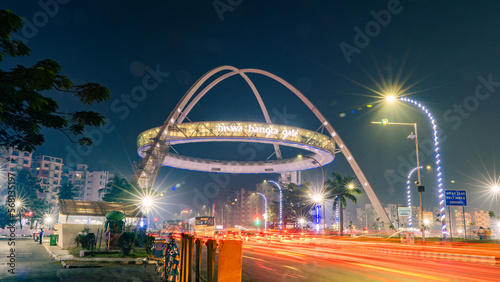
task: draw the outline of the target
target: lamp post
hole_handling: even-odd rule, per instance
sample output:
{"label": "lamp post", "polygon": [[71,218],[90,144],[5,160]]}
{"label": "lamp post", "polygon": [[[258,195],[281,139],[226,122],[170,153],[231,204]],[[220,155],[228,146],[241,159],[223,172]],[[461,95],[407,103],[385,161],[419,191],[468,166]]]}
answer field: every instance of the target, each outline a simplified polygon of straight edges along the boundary
{"label": "lamp post", "polygon": [[[302,157],[311,159],[315,161],[319,166],[321,170],[322,179],[321,186],[321,193],[324,194],[324,182],[325,184],[324,175],[324,171],[323,167],[320,162],[311,156],[307,155],[298,155],[299,158],[303,158]],[[327,203],[323,202],[323,219],[322,217],[323,225],[323,234],[325,233],[326,227],[326,220],[325,215],[326,213],[325,208],[326,204]]]}
{"label": "lamp post", "polygon": [[[312,196],[312,200],[316,203],[316,216],[319,217],[318,210],[318,205],[324,200],[322,195],[318,194]],[[316,218],[316,231],[319,232],[319,228],[318,223]],[[323,235],[325,229],[323,225],[323,227]],[[323,224],[324,222],[324,213],[323,215]],[[324,208],[324,205],[323,206]],[[324,209],[323,210],[324,212]]]}
{"label": "lamp post", "polygon": [[264,198],[265,208],[264,218],[265,220],[265,230],[267,230],[267,200],[264,194],[258,192],[256,193]]}
{"label": "lamp post", "polygon": [[446,217],[444,190],[442,179],[441,165],[439,143],[438,135],[437,124],[430,110],[423,105],[419,102],[415,100],[409,98],[401,97],[396,97],[393,95],[386,96],[386,100],[390,103],[398,101],[411,104],[414,106],[418,107],[421,111],[425,113],[431,124],[433,133],[434,149],[435,153],[436,175],[438,191],[438,199],[440,207],[440,218],[442,225],[441,227],[442,229],[443,238],[445,238],[447,234]]}
{"label": "lamp post", "polygon": [[280,232],[282,229],[282,189],[280,185],[276,182],[271,180],[266,181],[270,183],[271,183],[277,186],[279,190],[279,222],[280,220],[279,226]]}
{"label": "lamp post", "polygon": [[147,225],[149,228],[149,217],[147,217],[147,215],[150,211],[150,210],[153,205],[153,198],[152,198],[149,196],[144,196],[142,199],[141,205],[143,214],[146,215],[147,219]]}
{"label": "lamp post", "polygon": [[425,229],[423,223],[423,206],[422,193],[424,190],[424,186],[421,186],[421,179],[419,159],[418,141],[417,124],[418,123],[408,123],[390,122],[386,119],[384,119],[380,122],[371,122],[372,124],[393,125],[413,126],[414,128],[414,135],[412,132],[408,137],[408,138],[413,139],[415,139],[416,148],[416,152],[417,170],[418,180],[415,184],[417,185],[419,194],[420,202],[420,219],[419,221],[421,229],[422,237],[422,242],[425,242],[425,233],[424,235]]}
{"label": "lamp post", "polygon": [[299,221],[302,231],[304,230],[305,219],[304,218],[300,218]]}

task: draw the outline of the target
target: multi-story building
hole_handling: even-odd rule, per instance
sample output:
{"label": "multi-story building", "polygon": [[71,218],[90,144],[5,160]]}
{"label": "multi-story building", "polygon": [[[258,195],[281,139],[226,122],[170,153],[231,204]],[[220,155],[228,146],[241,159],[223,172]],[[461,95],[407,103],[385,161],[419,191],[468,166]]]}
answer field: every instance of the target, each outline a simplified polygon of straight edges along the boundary
{"label": "multi-story building", "polygon": [[476,226],[479,228],[480,227],[487,228],[491,227],[490,218],[488,212],[481,210],[476,209],[478,208],[473,208],[471,214],[471,219],[472,217],[474,221]]}
{"label": "multi-story building", "polygon": [[0,148],[0,162],[2,170],[8,172],[15,172],[24,169],[30,170],[32,163],[32,153],[22,152],[12,148]]}
{"label": "multi-story building", "polygon": [[64,176],[68,182],[73,184],[74,189],[77,194],[75,200],[97,201],[101,201],[104,194],[102,189],[106,187],[107,183],[113,178],[113,174],[107,171],[90,171],[87,164],[77,164],[76,169],[68,169]]}
{"label": "multi-story building", "polygon": [[61,183],[63,162],[62,158],[53,157],[51,156],[43,155],[34,157],[32,165],[32,171],[33,175],[40,179],[40,184],[43,192],[41,193],[40,197],[46,199],[47,201],[55,206],[57,205],[57,195]]}

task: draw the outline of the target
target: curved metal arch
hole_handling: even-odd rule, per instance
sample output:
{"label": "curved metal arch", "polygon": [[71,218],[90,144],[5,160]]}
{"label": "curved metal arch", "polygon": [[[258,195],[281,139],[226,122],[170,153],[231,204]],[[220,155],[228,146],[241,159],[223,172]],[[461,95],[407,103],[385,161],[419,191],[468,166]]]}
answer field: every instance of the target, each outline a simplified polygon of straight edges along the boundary
{"label": "curved metal arch", "polygon": [[350,151],[331,125],[318,109],[314,105],[310,100],[297,89],[282,78],[263,70],[255,69],[242,69],[241,72],[250,73],[257,73],[272,78],[286,87],[298,97],[316,116],[328,131],[337,144],[349,163],[361,183],[375,210],[384,223],[385,230],[390,230],[391,221],[388,216],[364,174],[352,155]]}
{"label": "curved metal arch", "polygon": [[[384,223],[385,229],[389,231],[391,222],[374,191],[349,150],[343,141],[320,111],[316,108],[312,102],[308,99],[298,90],[282,78],[263,70],[249,68],[240,70],[232,66],[221,66],[211,70],[198,79],[196,83],[188,90],[171,113],[160,130],[157,137],[143,159],[139,168],[135,175],[134,180],[138,180],[142,177],[145,178],[144,185],[151,184],[151,179],[147,180],[148,174],[143,171],[149,171],[150,175],[156,175],[160,167],[156,165],[158,158],[162,156],[162,149],[160,143],[161,136],[167,133],[166,130],[169,123],[175,124],[181,113],[186,116],[199,99],[214,86],[225,79],[237,73],[241,75],[250,86],[255,95],[259,101],[267,122],[271,123],[264,104],[257,90],[251,81],[244,73],[255,73],[263,75],[273,79],[285,86],[299,98],[315,115],[329,132],[336,142],[360,181],[375,210]],[[203,95],[198,95],[199,97],[189,109],[189,111],[183,111],[187,103],[200,87],[211,77],[215,74],[226,69],[235,72],[224,75],[223,78],[217,79],[209,85]]]}
{"label": "curved metal arch", "polygon": [[[219,83],[228,78],[234,75],[239,74],[244,79],[251,89],[255,96],[258,102],[267,123],[272,123],[266,107],[263,101],[259,92],[253,83],[246,74],[235,68],[236,69],[219,77],[213,81],[208,85],[199,93],[195,97],[182,111],[181,109],[182,114],[176,121],[176,123],[182,123],[184,119],[189,113],[192,109],[201,99],[206,93]],[[278,145],[274,144],[273,146],[275,150],[278,159],[282,159],[282,155]],[[190,97],[196,92],[198,88],[193,91]],[[211,76],[215,74],[214,72]]]}

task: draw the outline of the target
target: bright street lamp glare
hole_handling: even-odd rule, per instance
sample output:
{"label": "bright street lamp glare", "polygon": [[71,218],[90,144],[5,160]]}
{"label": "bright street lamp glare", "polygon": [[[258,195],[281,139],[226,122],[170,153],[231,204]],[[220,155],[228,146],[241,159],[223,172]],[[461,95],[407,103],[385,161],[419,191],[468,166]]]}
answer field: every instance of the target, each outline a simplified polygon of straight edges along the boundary
{"label": "bright street lamp glare", "polygon": [[349,183],[347,187],[350,189],[353,189],[354,187],[354,186],[351,182],[350,185]]}
{"label": "bright street lamp glare", "polygon": [[393,95],[390,95],[386,96],[386,101],[390,103],[394,102],[396,99],[397,98]]}
{"label": "bright street lamp glare", "polygon": [[312,199],[313,199],[314,202],[318,203],[322,201],[322,196],[318,194],[319,195],[314,195]]}
{"label": "bright street lamp glare", "polygon": [[500,186],[499,185],[495,185],[491,187],[492,191],[496,193],[499,192],[500,192]]}
{"label": "bright street lamp glare", "polygon": [[52,221],[52,217],[48,216],[45,218],[45,222],[47,223],[51,223]]}
{"label": "bright street lamp glare", "polygon": [[299,221],[300,224],[304,224],[305,223],[305,219],[304,218],[300,218]]}
{"label": "bright street lamp glare", "polygon": [[145,197],[144,197],[142,201],[142,205],[147,208],[147,207],[151,207],[153,204],[153,199],[151,197],[147,196]]}

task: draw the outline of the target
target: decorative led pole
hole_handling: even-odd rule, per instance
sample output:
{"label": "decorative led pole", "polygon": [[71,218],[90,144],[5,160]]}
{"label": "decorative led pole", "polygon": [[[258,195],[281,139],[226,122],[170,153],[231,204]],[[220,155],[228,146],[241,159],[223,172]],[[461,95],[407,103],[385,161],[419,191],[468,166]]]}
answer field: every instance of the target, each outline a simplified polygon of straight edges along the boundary
{"label": "decorative led pole", "polygon": [[280,221],[279,226],[280,232],[282,229],[282,189],[280,185],[276,182],[271,180],[266,181],[270,183],[271,183],[277,186],[279,190],[279,205],[280,203],[279,210],[279,219]]}
{"label": "decorative led pole", "polygon": [[423,204],[422,193],[424,190],[424,186],[421,186],[421,181],[420,170],[419,159],[418,140],[417,127],[417,123],[408,123],[390,122],[386,119],[384,119],[380,122],[370,122],[373,124],[392,125],[396,125],[413,126],[415,131],[413,135],[413,133],[408,136],[408,138],[415,139],[416,147],[416,154],[417,168],[418,180],[416,183],[418,189],[420,200],[420,217],[419,221],[421,229],[422,237],[422,241],[425,242],[425,234],[424,236],[425,229],[423,223]]}
{"label": "decorative led pole", "polygon": [[[325,190],[324,185],[325,181],[324,176],[324,171],[323,167],[320,162],[311,156],[305,155],[298,155],[299,158],[305,157],[313,160],[318,164],[321,170],[322,175],[321,194],[324,194]],[[325,233],[326,227],[326,216],[325,218],[326,210],[325,212],[326,201],[324,201],[323,204],[323,234]]]}
{"label": "decorative led pole", "polygon": [[[408,206],[411,210],[411,188],[410,181],[411,177],[415,171],[423,168],[421,165],[420,167],[416,167],[410,171],[407,177],[407,198]],[[408,219],[409,223],[409,227],[412,227],[412,217],[411,212]]]}
{"label": "decorative led pole", "polygon": [[260,193],[256,193],[259,195],[263,197],[264,198],[265,206],[265,212],[264,216],[265,222],[265,230],[267,230],[267,214],[268,216],[267,211],[267,200],[264,194]]}
{"label": "decorative led pole", "polygon": [[400,97],[399,100],[405,102],[412,104],[416,106],[426,114],[432,125],[433,131],[434,141],[434,145],[436,164],[436,170],[438,189],[438,193],[441,217],[440,217],[442,224],[442,233],[444,238],[447,234],[446,217],[445,201],[444,194],[444,189],[442,181],[441,163],[440,158],[438,136],[437,126],[435,120],[429,110],[419,102],[408,98]]}

